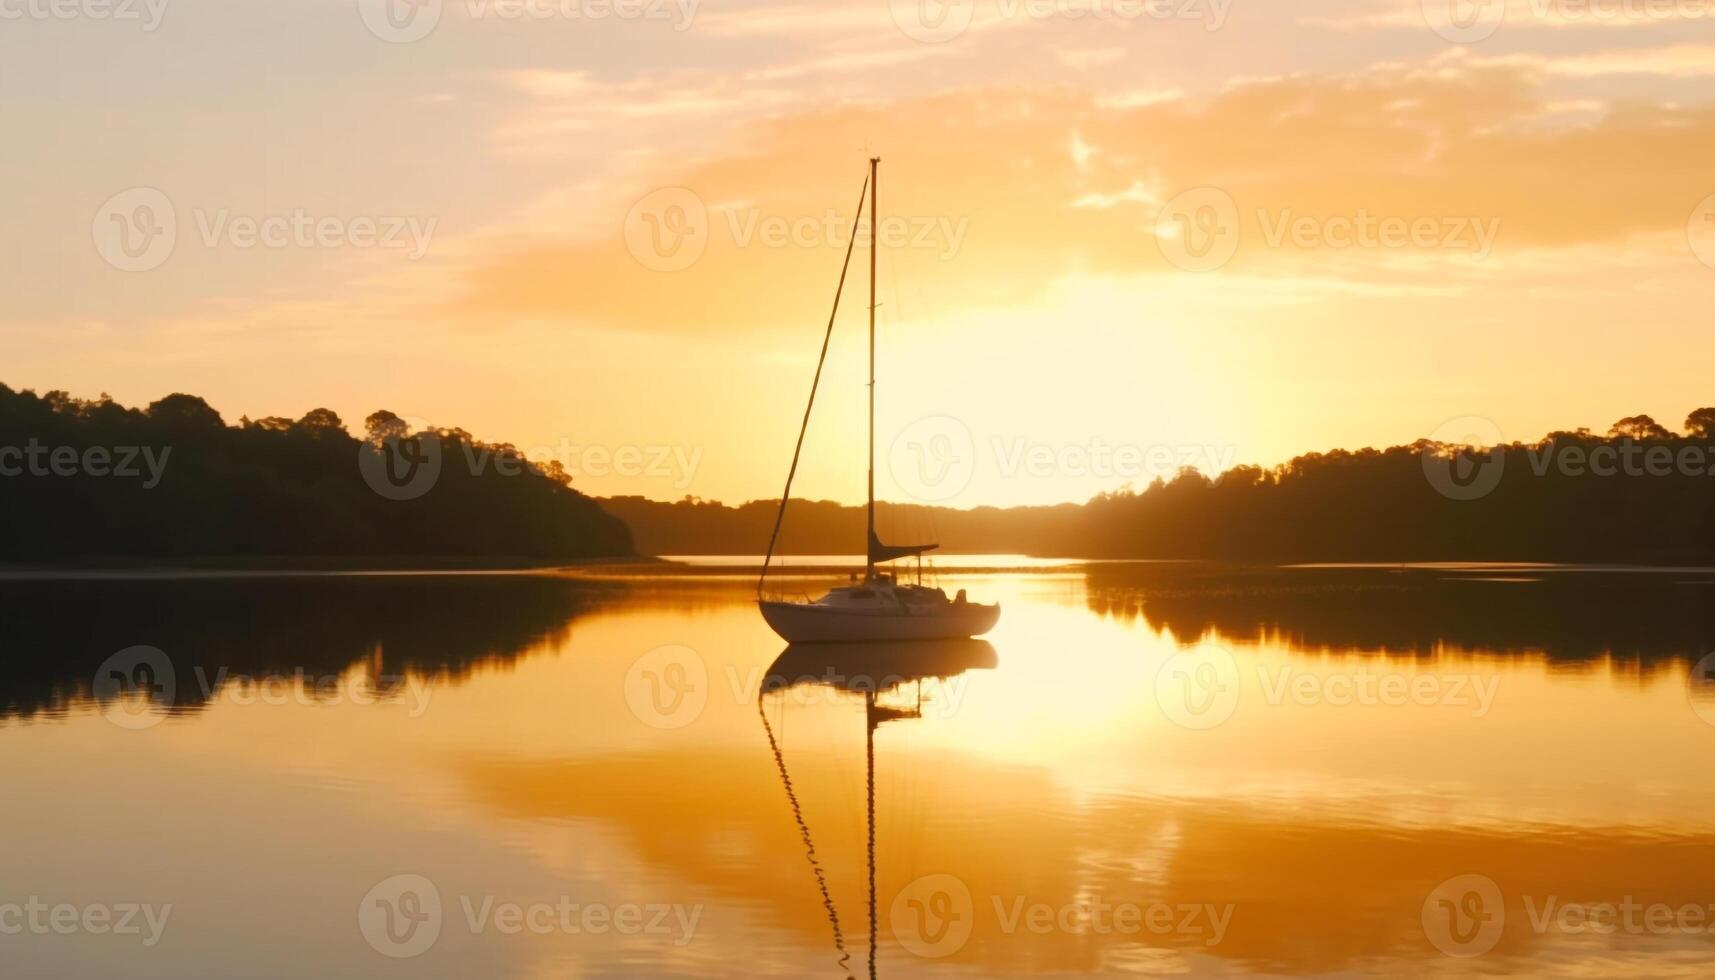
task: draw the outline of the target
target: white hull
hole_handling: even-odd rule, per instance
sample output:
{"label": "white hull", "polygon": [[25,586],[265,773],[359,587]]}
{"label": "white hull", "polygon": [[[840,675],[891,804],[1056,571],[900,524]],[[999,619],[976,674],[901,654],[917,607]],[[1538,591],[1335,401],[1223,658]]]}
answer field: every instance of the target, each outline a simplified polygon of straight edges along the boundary
{"label": "white hull", "polygon": [[765,621],[782,638],[791,643],[814,643],[965,639],[986,633],[997,623],[1000,610],[999,604],[947,603],[936,606],[884,609],[839,607],[813,603],[795,603],[761,600],[759,606]]}

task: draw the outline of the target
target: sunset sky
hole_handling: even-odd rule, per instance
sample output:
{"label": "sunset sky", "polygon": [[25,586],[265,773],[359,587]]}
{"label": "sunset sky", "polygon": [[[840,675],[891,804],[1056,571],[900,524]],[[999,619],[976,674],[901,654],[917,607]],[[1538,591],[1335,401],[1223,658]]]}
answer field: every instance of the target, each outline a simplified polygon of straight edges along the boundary
{"label": "sunset sky", "polygon": [[[175,390],[203,395],[229,420],[333,408],[355,429],[377,407],[560,458],[586,493],[745,500],[780,492],[868,156],[881,156],[879,494],[962,506],[1077,501],[1178,465],[1275,464],[1305,450],[1407,443],[1474,415],[1511,440],[1646,412],[1672,427],[1715,398],[1715,0],[1475,3],[1444,0],[1039,0],[738,2],[671,0],[361,0],[123,0],[119,17],[86,0],[49,15],[46,0],[0,0],[0,173],[10,188],[0,249],[0,383],[143,404]],[[855,260],[797,492],[862,500],[864,266]],[[272,245],[248,243],[246,225],[296,217],[300,226]],[[123,251],[164,219],[176,226],[171,252]],[[620,475],[608,457],[629,447],[641,455]],[[966,468],[926,484],[915,466]]]}

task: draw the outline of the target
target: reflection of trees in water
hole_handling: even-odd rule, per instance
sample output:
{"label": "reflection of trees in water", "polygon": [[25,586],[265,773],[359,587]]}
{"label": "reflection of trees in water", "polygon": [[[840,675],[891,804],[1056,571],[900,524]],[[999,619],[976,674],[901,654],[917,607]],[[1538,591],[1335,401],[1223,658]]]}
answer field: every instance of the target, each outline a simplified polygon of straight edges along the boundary
{"label": "reflection of trees in water", "polygon": [[339,576],[193,580],[8,582],[0,587],[0,717],[59,712],[90,698],[95,671],[115,652],[139,644],[160,648],[170,659],[177,678],[174,708],[197,709],[220,683],[246,678],[307,676],[311,695],[315,678],[337,676],[360,662],[372,676],[397,678],[406,674],[434,681],[461,682],[477,667],[511,663],[535,647],[563,641],[573,619],[623,591],[623,586],[527,576]]}
{"label": "reflection of trees in water", "polygon": [[1294,648],[1398,656],[1428,656],[1447,646],[1474,652],[1541,652],[1552,660],[1573,662],[1609,656],[1651,669],[1703,653],[1715,635],[1715,576],[1693,572],[1652,573],[1545,571],[1474,572],[1424,569],[1295,569],[1174,563],[1157,565],[1093,565],[1086,570],[1089,609],[1126,620],[1138,619],[1187,640],[1211,633],[1233,641],[1280,639]]}

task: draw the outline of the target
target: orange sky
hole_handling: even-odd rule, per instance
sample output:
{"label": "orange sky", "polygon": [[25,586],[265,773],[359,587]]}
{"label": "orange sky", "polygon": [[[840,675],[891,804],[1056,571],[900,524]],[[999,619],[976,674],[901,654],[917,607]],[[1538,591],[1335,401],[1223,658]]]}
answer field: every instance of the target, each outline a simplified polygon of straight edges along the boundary
{"label": "orange sky", "polygon": [[[1268,4],[992,0],[670,4],[602,17],[587,2],[538,3],[514,19],[477,0],[431,2],[428,34],[408,42],[365,27],[371,1],[298,0],[287,4],[170,4],[156,27],[90,18],[17,20],[0,40],[9,71],[0,104],[13,150],[0,165],[23,194],[7,216],[0,322],[0,382],[140,403],[177,389],[204,395],[231,420],[332,407],[353,424],[378,407],[560,458],[586,492],[743,500],[779,492],[868,154],[883,156],[878,488],[883,497],[964,505],[1074,501],[1190,463],[1209,470],[1337,446],[1408,443],[1456,416],[1483,416],[1511,439],[1648,412],[1671,426],[1714,398],[1707,308],[1715,285],[1715,33],[1707,3],[1467,3],[1457,24],[1437,0]],[[862,499],[863,276],[856,262],[798,489],[813,496]],[[135,219],[133,187],[157,190],[177,228],[172,248],[138,272],[115,267],[113,218]],[[245,225],[296,220],[326,234],[283,232],[275,245],[249,242]],[[366,241],[365,224],[401,230],[394,245]]]}

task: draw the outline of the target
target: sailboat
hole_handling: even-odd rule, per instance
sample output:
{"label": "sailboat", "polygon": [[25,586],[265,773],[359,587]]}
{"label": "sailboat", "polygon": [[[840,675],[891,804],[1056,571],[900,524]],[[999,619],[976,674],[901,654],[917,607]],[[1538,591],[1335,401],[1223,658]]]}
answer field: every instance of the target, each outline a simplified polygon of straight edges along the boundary
{"label": "sailboat", "polygon": [[[935,544],[897,545],[882,543],[876,532],[875,469],[875,342],[878,158],[870,158],[867,178],[857,206],[860,214],[867,196],[870,212],[869,296],[868,469],[866,516],[866,561],[863,579],[832,590],[818,600],[799,602],[765,598],[764,586],[791,491],[857,235],[853,234],[848,246],[797,443],[758,584],[758,604],[765,622],[788,643],[807,643],[966,639],[989,632],[999,619],[1000,605],[969,602],[962,589],[951,601],[941,589],[921,583],[921,555],[939,546]],[[906,556],[919,558],[917,582],[903,583],[892,573],[877,566]]]}

